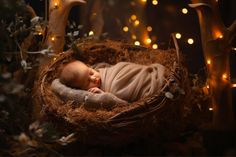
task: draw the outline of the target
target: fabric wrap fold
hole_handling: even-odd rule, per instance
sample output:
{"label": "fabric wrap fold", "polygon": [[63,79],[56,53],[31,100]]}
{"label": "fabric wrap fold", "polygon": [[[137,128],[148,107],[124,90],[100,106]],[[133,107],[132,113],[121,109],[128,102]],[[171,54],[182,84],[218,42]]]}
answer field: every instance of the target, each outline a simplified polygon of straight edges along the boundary
{"label": "fabric wrap fold", "polygon": [[165,67],[162,65],[157,63],[155,64],[147,65],[143,65],[127,62],[120,62],[115,65],[107,68],[104,68],[98,69],[101,75],[101,79],[102,83],[101,88],[103,91],[108,92],[113,94],[119,98],[125,100],[129,102],[133,102],[147,96],[149,96],[156,93],[160,90],[164,83],[164,79]]}

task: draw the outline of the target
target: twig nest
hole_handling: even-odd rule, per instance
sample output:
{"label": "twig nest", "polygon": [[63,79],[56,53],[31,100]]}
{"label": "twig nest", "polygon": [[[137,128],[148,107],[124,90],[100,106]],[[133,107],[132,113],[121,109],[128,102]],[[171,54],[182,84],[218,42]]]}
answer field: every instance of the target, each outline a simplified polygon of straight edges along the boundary
{"label": "twig nest", "polygon": [[[136,46],[118,41],[105,40],[101,41],[89,40],[80,40],[76,47],[65,52],[61,53],[47,64],[42,67],[39,74],[39,78],[35,87],[35,103],[41,106],[43,116],[49,120],[55,122],[61,129],[70,133],[74,133],[80,142],[98,144],[103,144],[119,145],[133,141],[151,134],[154,136],[162,138],[167,137],[174,136],[176,131],[180,129],[179,125],[182,118],[183,107],[186,96],[188,93],[186,69],[181,65],[181,61],[177,60],[176,52],[174,49],[164,50],[155,50],[140,46]],[[96,110],[88,110],[74,101],[66,101],[62,99],[51,90],[51,84],[54,79],[58,78],[60,67],[64,64],[75,59],[77,59],[89,65],[104,62],[111,64],[115,64],[122,61],[131,62],[148,65],[148,64],[159,63],[165,66],[169,70],[166,74],[166,83],[162,91],[155,95],[143,98],[129,105],[120,105],[108,111],[100,109]],[[182,93],[178,92],[172,84],[173,80],[177,83],[179,88],[183,90]]]}

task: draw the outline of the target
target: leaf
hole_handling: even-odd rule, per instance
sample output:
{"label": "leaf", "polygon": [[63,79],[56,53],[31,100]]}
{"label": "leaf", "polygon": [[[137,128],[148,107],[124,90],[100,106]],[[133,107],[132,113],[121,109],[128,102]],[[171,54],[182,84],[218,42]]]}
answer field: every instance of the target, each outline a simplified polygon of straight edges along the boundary
{"label": "leaf", "polygon": [[172,99],[174,98],[174,95],[170,92],[166,92],[165,95],[167,98]]}

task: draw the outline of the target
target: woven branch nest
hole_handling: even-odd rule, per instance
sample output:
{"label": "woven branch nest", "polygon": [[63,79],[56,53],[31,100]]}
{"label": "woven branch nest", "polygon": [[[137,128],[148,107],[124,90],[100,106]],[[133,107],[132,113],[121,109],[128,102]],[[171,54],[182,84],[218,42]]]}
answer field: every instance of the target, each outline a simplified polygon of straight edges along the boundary
{"label": "woven branch nest", "polygon": [[[183,105],[188,93],[186,69],[182,66],[178,56],[175,49],[163,50],[155,50],[140,46],[136,46],[122,42],[107,40],[100,41],[90,40],[81,40],[73,50],[72,49],[60,54],[43,67],[40,72],[38,82],[36,83],[35,100],[36,103],[41,105],[42,111],[47,118],[58,124],[63,130],[76,133],[76,138],[81,142],[91,144],[104,144],[121,145],[135,140],[139,137],[144,137],[148,135],[157,135],[157,137],[172,136],[178,129],[178,127],[183,116]],[[85,108],[73,101],[64,101],[55,94],[54,94],[50,88],[52,81],[59,76],[59,70],[60,66],[74,59],[77,59],[82,61],[89,65],[102,62],[106,62],[110,64],[114,64],[121,61],[125,61],[143,64],[160,63],[168,68],[167,82],[164,89],[159,93],[155,95],[141,99],[129,105],[120,105],[115,107],[111,110],[103,110],[101,109],[93,111],[86,110]],[[176,92],[176,84],[184,90],[186,94]],[[166,92],[171,92],[174,96],[173,100],[166,96]]]}

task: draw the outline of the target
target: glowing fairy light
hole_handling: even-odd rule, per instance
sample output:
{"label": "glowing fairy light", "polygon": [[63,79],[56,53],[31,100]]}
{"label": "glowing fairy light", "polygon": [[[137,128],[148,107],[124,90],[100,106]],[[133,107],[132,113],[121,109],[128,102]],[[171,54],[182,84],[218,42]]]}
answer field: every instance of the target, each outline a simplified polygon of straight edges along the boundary
{"label": "glowing fairy light", "polygon": [[136,41],[135,40],[134,45],[139,46],[140,44],[140,42],[139,41]]}
{"label": "glowing fairy light", "polygon": [[148,1],[146,0],[141,0],[141,2],[146,3]]}
{"label": "glowing fairy light", "polygon": [[152,27],[150,26],[148,26],[147,29],[148,32],[151,32],[152,31]]}
{"label": "glowing fairy light", "polygon": [[53,35],[51,38],[51,41],[55,41],[55,37]]}
{"label": "glowing fairy light", "polygon": [[58,2],[54,2],[54,8],[57,9],[59,5]]}
{"label": "glowing fairy light", "polygon": [[215,37],[218,38],[222,39],[223,38],[223,34],[219,31],[217,29],[214,33]]}
{"label": "glowing fairy light", "polygon": [[180,33],[176,33],[175,36],[178,40],[179,39],[181,38],[181,34]]}
{"label": "glowing fairy light", "polygon": [[236,48],[234,47],[231,49],[234,51],[236,51]]}
{"label": "glowing fairy light", "polygon": [[93,30],[92,32],[91,30],[88,34],[89,36],[93,36],[94,34]]}
{"label": "glowing fairy light", "polygon": [[148,44],[149,44],[153,41],[149,38],[148,38],[144,41]]}
{"label": "glowing fairy light", "polygon": [[158,1],[156,0],[152,0],[152,4],[155,5],[159,4],[158,3]]}
{"label": "glowing fairy light", "polygon": [[133,21],[137,19],[137,16],[135,15],[131,15],[131,20],[133,20]]}
{"label": "glowing fairy light", "polygon": [[194,40],[191,38],[190,37],[187,41],[189,45],[190,43],[190,45],[194,43]]}
{"label": "glowing fairy light", "polygon": [[227,74],[225,72],[222,76],[222,79],[226,80],[227,78]]}
{"label": "glowing fairy light", "polygon": [[188,13],[188,9],[184,8],[183,7],[182,12],[183,14],[187,14]]}
{"label": "glowing fairy light", "polygon": [[158,47],[158,45],[157,44],[153,44],[152,47],[153,49],[157,49]]}
{"label": "glowing fairy light", "polygon": [[232,84],[232,87],[235,88],[236,88],[236,84]]}
{"label": "glowing fairy light", "polygon": [[137,39],[136,35],[132,35],[131,37],[134,41],[135,40]]}
{"label": "glowing fairy light", "polygon": [[135,26],[137,26],[141,23],[140,22],[139,20],[135,20],[134,23]]}
{"label": "glowing fairy light", "polygon": [[128,32],[129,28],[126,26],[124,26],[123,29],[124,32]]}
{"label": "glowing fairy light", "polygon": [[211,64],[211,60],[209,58],[207,61],[208,66],[209,65]]}
{"label": "glowing fairy light", "polygon": [[209,107],[209,111],[213,111],[213,108],[211,107]]}
{"label": "glowing fairy light", "polygon": [[207,84],[206,87],[208,89],[211,87]]}

